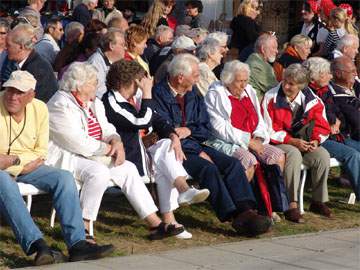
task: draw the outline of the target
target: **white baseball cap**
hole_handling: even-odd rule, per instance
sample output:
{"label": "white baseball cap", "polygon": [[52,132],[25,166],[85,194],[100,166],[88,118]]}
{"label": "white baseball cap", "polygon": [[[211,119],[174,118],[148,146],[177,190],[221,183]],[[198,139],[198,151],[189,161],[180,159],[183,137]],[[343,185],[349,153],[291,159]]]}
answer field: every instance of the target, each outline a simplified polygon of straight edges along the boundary
{"label": "white baseball cap", "polygon": [[174,49],[183,49],[191,51],[196,49],[196,46],[193,40],[190,38],[183,35],[178,37],[177,37],[172,44],[171,48]]}
{"label": "white baseball cap", "polygon": [[28,72],[28,71],[17,70],[12,72],[9,78],[2,86],[5,87],[12,87],[17,89],[22,92],[27,92],[31,90],[35,90],[36,82],[36,80],[33,75]]}

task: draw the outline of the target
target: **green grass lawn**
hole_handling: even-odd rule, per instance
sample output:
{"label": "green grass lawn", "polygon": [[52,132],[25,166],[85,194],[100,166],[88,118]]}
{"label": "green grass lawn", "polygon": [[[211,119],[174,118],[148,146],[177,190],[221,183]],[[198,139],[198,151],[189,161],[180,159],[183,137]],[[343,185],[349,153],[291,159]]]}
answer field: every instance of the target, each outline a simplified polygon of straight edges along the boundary
{"label": "green grass lawn", "polygon": [[[193,235],[192,240],[180,240],[173,238],[152,242],[147,239],[148,231],[144,222],[140,221],[124,197],[117,195],[106,195],[103,200],[98,220],[95,224],[95,233],[98,243],[113,243],[117,249],[112,256],[121,256],[135,254],[153,253],[166,250],[208,245],[228,242],[249,240],[250,239],[236,234],[229,223],[220,223],[215,216],[208,203],[181,208],[176,211],[176,217]],[[334,215],[330,220],[308,212],[304,216],[305,224],[296,224],[288,222],[283,219],[280,223],[275,224],[270,232],[259,238],[264,238],[321,231],[356,227],[360,227],[360,205],[348,205],[340,202],[348,197],[352,190],[338,187],[330,178],[329,182],[330,206]],[[58,221],[54,229],[49,227],[49,219],[51,207],[51,201],[47,195],[41,195],[34,198],[32,210],[32,215],[43,232],[48,243],[53,247],[61,250],[66,253],[66,247],[62,239],[61,231]],[[31,266],[33,258],[25,256],[16,241],[9,227],[2,221],[0,228],[0,269]],[[311,194],[306,193],[305,202],[305,210],[307,209]],[[339,170],[332,170],[332,177],[337,174]]]}

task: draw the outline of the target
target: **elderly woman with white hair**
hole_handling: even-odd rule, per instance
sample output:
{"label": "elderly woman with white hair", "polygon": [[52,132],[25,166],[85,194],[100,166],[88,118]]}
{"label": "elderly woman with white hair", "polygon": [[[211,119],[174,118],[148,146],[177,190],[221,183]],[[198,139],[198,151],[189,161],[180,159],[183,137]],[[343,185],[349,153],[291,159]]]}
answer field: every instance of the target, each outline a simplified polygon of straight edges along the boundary
{"label": "elderly woman with white hair", "polygon": [[216,139],[207,142],[214,148],[239,159],[246,170],[249,182],[254,174],[254,168],[259,159],[262,163],[269,164],[275,164],[279,165],[282,171],[284,165],[285,159],[283,152],[279,149],[269,144],[270,138],[260,110],[260,105],[254,89],[248,83],[250,74],[250,70],[248,65],[237,60],[235,60],[225,64],[224,68],[221,74],[221,81],[211,85],[205,99],[207,109]]}
{"label": "elderly woman with white hair", "polygon": [[320,97],[324,104],[326,109],[326,115],[331,128],[331,133],[329,139],[325,141],[322,145],[329,153],[331,157],[335,158],[342,163],[345,170],[349,177],[357,198],[359,201],[360,197],[360,142],[352,139],[350,137],[349,123],[347,123],[346,118],[340,108],[336,103],[334,97],[335,91],[329,83],[332,77],[330,69],[330,63],[326,60],[320,57],[313,57],[305,61],[303,65],[309,70],[311,83],[310,81],[309,87]]}
{"label": "elderly woman with white hair", "polygon": [[216,76],[213,71],[216,66],[220,65],[223,57],[222,51],[222,47],[220,45],[219,41],[212,39],[207,39],[199,48],[197,51],[197,56],[200,61],[199,67],[200,75],[199,81],[197,85],[199,92],[202,96],[205,96],[208,90],[210,85],[214,82],[218,80]]}
{"label": "elderly woman with white hair", "polygon": [[[85,227],[89,231],[89,221],[95,221],[98,213],[103,194],[111,181],[119,186],[139,216],[147,222],[150,227],[150,239],[157,239],[179,234],[184,231],[184,227],[175,227],[175,225],[163,223],[156,214],[157,208],[150,194],[141,178],[135,165],[125,159],[124,148],[120,137],[116,132],[116,128],[107,121],[104,107],[101,101],[96,98],[96,91],[97,81],[96,70],[91,64],[80,62],[74,62],[65,73],[60,83],[60,89],[48,103],[50,118],[50,141],[48,163],[53,166],[68,170],[82,183],[80,199]],[[92,235],[87,236],[93,241]]]}
{"label": "elderly woman with white hair", "polygon": [[329,154],[321,145],[327,139],[330,132],[330,127],[326,119],[324,106],[320,99],[307,87],[308,83],[308,72],[301,64],[291,64],[284,72],[282,83],[267,92],[264,97],[262,103],[263,116],[268,128],[271,143],[282,149],[286,153],[287,161],[285,165],[284,176],[290,199],[290,209],[295,212],[297,211],[297,205],[298,197],[297,192],[299,187],[302,163],[311,170],[312,189],[312,201],[309,210],[327,217],[331,217],[331,212],[325,203],[328,199],[327,181],[330,162],[330,158]]}

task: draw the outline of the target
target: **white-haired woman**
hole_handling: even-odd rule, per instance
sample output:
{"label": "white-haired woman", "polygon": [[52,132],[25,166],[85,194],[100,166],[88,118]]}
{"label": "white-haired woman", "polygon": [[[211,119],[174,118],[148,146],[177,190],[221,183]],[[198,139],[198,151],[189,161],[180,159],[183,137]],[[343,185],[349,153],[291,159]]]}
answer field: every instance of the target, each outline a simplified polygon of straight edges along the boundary
{"label": "white-haired woman", "polygon": [[199,48],[197,52],[197,57],[199,58],[200,62],[199,66],[200,74],[199,82],[197,83],[197,87],[201,95],[205,96],[210,86],[213,82],[218,80],[216,76],[213,71],[214,68],[220,64],[223,57],[223,50],[218,40],[212,39],[207,39]]}
{"label": "white-haired woman", "polygon": [[49,164],[70,171],[82,184],[80,199],[85,227],[89,231],[89,221],[95,221],[98,213],[103,194],[111,180],[120,187],[132,206],[141,218],[147,222],[151,229],[150,238],[157,239],[182,233],[184,228],[162,222],[156,214],[157,208],[150,194],[142,180],[134,164],[125,160],[124,148],[120,137],[116,132],[116,128],[107,121],[103,104],[95,95],[97,86],[96,69],[90,64],[83,62],[75,62],[68,69],[60,82],[60,89],[48,103],[50,118],[50,155],[48,159]]}
{"label": "white-haired woman", "polygon": [[310,81],[309,87],[322,99],[326,109],[326,115],[331,129],[331,133],[329,139],[325,141],[322,145],[329,153],[331,157],[335,158],[342,163],[345,170],[349,177],[357,198],[360,198],[360,142],[351,139],[350,134],[349,123],[346,122],[346,118],[343,113],[334,100],[334,90],[333,92],[329,83],[332,77],[330,69],[330,63],[326,60],[320,57],[313,57],[304,62],[304,66],[309,70],[311,83]]}
{"label": "white-haired woman", "polygon": [[265,124],[261,114],[259,102],[257,98],[255,90],[248,83],[250,72],[248,65],[237,60],[235,60],[225,64],[224,68],[221,74],[221,81],[211,85],[207,94],[205,97],[205,101],[216,140],[211,142],[212,146],[222,151],[239,159],[246,170],[249,181],[252,179],[254,172],[254,166],[258,163],[258,159],[265,164],[278,164],[282,169],[284,165],[284,155],[281,150],[269,144],[269,135]]}

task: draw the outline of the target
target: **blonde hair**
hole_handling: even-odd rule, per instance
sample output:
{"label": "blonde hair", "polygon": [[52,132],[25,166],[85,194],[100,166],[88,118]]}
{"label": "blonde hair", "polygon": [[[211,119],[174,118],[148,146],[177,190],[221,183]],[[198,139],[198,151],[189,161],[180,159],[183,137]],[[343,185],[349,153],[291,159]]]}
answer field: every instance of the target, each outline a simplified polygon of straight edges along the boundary
{"label": "blonde hair", "polygon": [[357,35],[358,35],[358,33],[356,29],[354,27],[352,23],[350,18],[348,17],[346,12],[343,8],[337,7],[332,10],[330,14],[330,21],[331,27],[335,27],[333,25],[334,21],[338,21],[343,24],[345,29],[348,34]]}
{"label": "blonde hair", "polygon": [[312,46],[312,39],[310,37],[300,34],[298,34],[291,38],[290,43],[291,46],[296,47],[302,47],[307,44],[310,44],[308,45]]}
{"label": "blonde hair", "polygon": [[143,20],[141,24],[144,28],[145,29],[149,36],[153,36],[155,33],[156,28],[160,18],[164,13],[166,7],[163,1],[161,0],[155,0],[151,6],[150,7],[148,11],[145,15]]}
{"label": "blonde hair", "polygon": [[237,15],[241,15],[248,16],[252,7],[252,5],[255,1],[259,3],[259,1],[257,0],[243,0],[239,6],[237,11]]}

